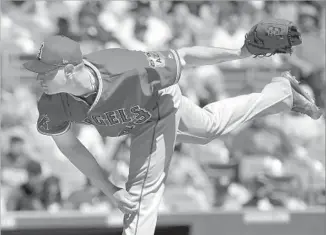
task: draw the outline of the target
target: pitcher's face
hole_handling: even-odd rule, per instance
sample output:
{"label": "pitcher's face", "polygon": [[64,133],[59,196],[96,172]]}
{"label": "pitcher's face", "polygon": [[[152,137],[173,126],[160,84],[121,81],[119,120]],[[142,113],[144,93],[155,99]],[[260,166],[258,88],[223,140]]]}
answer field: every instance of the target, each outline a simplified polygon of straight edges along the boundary
{"label": "pitcher's face", "polygon": [[54,70],[47,73],[38,74],[37,76],[37,80],[45,93],[50,95],[62,92],[64,87],[66,84],[66,79],[63,68],[58,70]]}

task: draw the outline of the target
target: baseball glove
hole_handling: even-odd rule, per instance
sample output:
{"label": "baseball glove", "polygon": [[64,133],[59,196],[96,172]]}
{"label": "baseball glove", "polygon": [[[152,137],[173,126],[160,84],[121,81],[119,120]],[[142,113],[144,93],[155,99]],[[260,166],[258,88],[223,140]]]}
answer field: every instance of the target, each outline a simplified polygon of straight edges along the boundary
{"label": "baseball glove", "polygon": [[292,52],[292,47],[298,45],[302,44],[301,34],[298,29],[291,21],[280,19],[274,19],[270,20],[264,20],[253,26],[250,31],[246,34],[245,39],[245,45],[247,49],[252,55],[264,57],[265,56],[271,56],[278,53],[291,54]]}

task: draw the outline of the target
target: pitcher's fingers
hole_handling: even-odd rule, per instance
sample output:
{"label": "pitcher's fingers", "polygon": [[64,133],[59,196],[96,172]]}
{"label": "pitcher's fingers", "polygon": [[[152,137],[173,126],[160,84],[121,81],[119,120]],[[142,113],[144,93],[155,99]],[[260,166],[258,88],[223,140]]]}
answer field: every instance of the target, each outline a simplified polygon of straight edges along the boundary
{"label": "pitcher's fingers", "polygon": [[138,208],[136,207],[132,208],[128,208],[129,213],[132,213],[137,212]]}
{"label": "pitcher's fingers", "polygon": [[124,209],[126,208],[120,207],[119,206],[120,211],[124,214],[129,214],[128,210]]}
{"label": "pitcher's fingers", "polygon": [[131,214],[137,212],[137,208],[135,207],[136,208],[131,208],[124,206],[120,205],[122,206],[119,206],[119,209],[125,214]]}
{"label": "pitcher's fingers", "polygon": [[126,205],[127,207],[132,208],[137,207],[138,203],[138,202],[125,198],[124,198],[122,202],[122,204]]}
{"label": "pitcher's fingers", "polygon": [[133,212],[137,211],[138,207],[138,203],[134,202],[130,202],[126,205],[126,209],[127,208],[132,212]]}
{"label": "pitcher's fingers", "polygon": [[127,192],[124,196],[124,198],[128,200],[129,201],[135,201],[133,197],[128,193]]}
{"label": "pitcher's fingers", "polygon": [[120,211],[124,214],[129,214],[129,212],[127,208],[121,205],[118,206],[118,207]]}
{"label": "pitcher's fingers", "polygon": [[129,200],[126,198],[125,198],[119,203],[123,206],[131,209],[136,208],[137,208],[138,202],[133,201]]}

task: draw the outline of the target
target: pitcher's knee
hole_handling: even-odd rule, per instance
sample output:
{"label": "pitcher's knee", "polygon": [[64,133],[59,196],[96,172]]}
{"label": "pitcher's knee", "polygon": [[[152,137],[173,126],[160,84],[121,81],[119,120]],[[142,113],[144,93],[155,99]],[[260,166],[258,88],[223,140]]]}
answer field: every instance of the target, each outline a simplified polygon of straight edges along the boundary
{"label": "pitcher's knee", "polygon": [[205,116],[204,121],[199,125],[203,125],[203,130],[205,131],[201,133],[200,137],[200,145],[205,145],[209,143],[213,140],[216,139],[221,131],[220,129],[221,127],[220,123],[221,119],[220,114],[223,110],[223,105],[221,104],[215,103],[211,103],[202,108],[203,112]]}

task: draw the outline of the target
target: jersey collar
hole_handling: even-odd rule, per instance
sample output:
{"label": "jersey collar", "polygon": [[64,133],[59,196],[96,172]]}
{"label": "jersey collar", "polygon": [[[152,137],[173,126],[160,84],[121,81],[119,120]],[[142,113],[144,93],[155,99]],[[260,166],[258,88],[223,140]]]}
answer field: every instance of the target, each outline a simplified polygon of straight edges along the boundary
{"label": "jersey collar", "polygon": [[85,59],[83,59],[84,64],[91,68],[95,73],[96,77],[97,80],[98,78],[98,91],[95,100],[91,106],[88,112],[89,114],[97,104],[98,103],[100,98],[103,91],[103,83],[102,79],[101,74],[97,68],[91,63]]}

